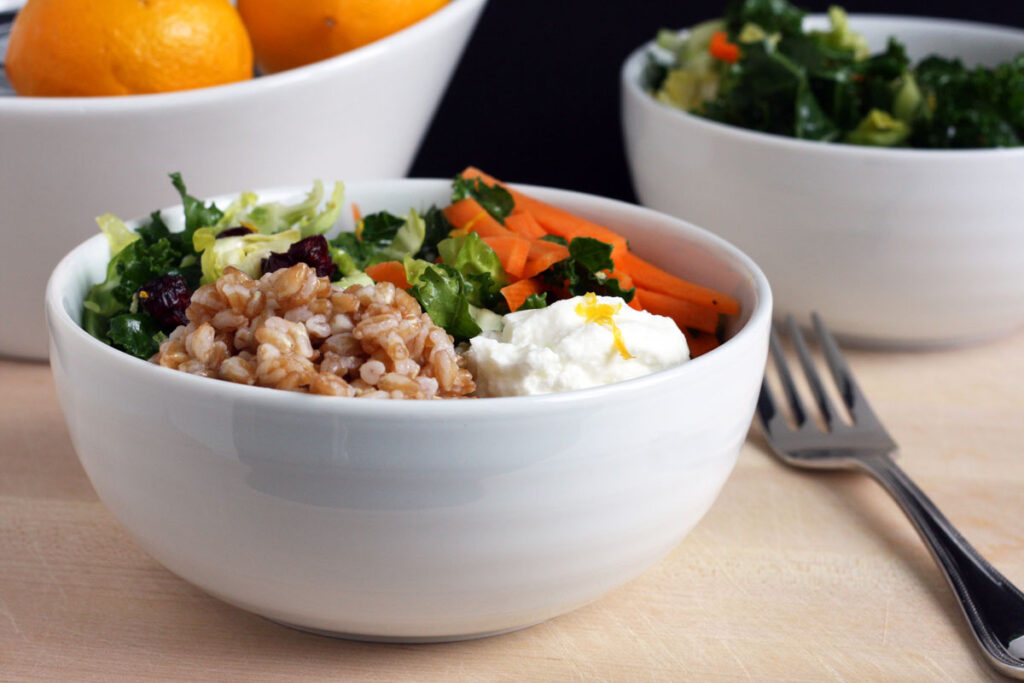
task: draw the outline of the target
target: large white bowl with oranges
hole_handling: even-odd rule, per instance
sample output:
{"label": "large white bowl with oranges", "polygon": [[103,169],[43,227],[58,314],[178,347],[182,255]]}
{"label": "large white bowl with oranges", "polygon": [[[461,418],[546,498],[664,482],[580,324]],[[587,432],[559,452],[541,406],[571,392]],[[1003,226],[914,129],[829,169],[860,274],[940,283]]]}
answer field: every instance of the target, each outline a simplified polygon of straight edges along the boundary
{"label": "large white bowl with oranges", "polygon": [[[19,95],[0,97],[0,145],[6,162],[0,165],[0,231],[7,246],[0,254],[0,307],[5,313],[5,324],[0,327],[0,356],[46,358],[46,335],[42,307],[46,277],[65,251],[95,231],[94,217],[109,210],[122,215],[137,215],[162,202],[167,173],[179,171],[193,183],[215,193],[254,187],[305,183],[310,177],[364,179],[405,175],[486,0],[452,0],[408,27],[334,57],[275,73],[218,85],[203,83],[185,85],[189,90],[112,97]],[[74,82],[98,78],[96,70],[48,69]],[[16,44],[19,23],[29,15],[35,0],[29,0],[16,22],[10,40]],[[153,49],[159,40],[141,39],[126,45],[142,51]],[[76,29],[107,30],[101,22]],[[296,37],[297,45],[312,41],[309,33]],[[149,83],[169,69],[149,71]],[[172,26],[189,29],[179,14]],[[169,3],[155,1],[146,5],[158,8]]]}

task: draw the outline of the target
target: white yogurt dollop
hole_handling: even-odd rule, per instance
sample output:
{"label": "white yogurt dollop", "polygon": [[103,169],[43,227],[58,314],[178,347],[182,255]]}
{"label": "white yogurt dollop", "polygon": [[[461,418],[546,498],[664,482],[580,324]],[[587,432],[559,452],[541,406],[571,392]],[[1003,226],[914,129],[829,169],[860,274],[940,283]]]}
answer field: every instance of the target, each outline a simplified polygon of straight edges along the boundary
{"label": "white yogurt dollop", "polygon": [[[557,302],[545,308],[506,314],[502,332],[486,332],[472,339],[466,356],[476,381],[478,395],[492,397],[542,394],[587,388],[635,378],[677,365],[689,359],[688,347],[684,336],[671,319],[631,308],[619,298],[599,297],[586,301],[582,296]],[[610,316],[587,315],[587,311],[615,311]],[[620,335],[618,344],[615,338],[616,327]],[[613,307],[594,309],[595,305]]]}

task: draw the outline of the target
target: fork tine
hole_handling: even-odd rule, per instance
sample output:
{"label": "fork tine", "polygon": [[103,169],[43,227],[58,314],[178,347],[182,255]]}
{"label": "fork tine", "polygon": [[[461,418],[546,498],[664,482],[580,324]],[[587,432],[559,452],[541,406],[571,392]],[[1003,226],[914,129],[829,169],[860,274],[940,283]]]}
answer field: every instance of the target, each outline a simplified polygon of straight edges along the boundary
{"label": "fork tine", "polygon": [[806,378],[828,428],[833,428],[837,413],[830,399],[826,393],[803,335],[791,314],[787,319],[787,328]]}
{"label": "fork tine", "polygon": [[840,394],[855,424],[870,422],[879,427],[882,426],[856,382],[850,369],[836,341],[817,313],[811,313],[812,321],[821,344],[824,355]]}
{"label": "fork tine", "polygon": [[[797,425],[802,426],[806,420],[806,412],[798,393],[787,363],[782,347],[780,339],[774,324],[770,332],[770,341],[769,346],[780,382]],[[767,392],[767,386],[763,381],[762,390]]]}

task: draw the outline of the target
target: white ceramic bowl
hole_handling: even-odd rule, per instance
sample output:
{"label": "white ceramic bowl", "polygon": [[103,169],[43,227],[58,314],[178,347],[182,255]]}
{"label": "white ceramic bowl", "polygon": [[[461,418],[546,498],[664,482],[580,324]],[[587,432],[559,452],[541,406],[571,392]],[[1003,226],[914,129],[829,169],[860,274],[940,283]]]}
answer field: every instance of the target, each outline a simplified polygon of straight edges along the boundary
{"label": "white ceramic bowl", "polygon": [[85,237],[95,233],[94,217],[106,212],[130,216],[153,210],[177,199],[166,174],[180,170],[191,190],[213,195],[245,188],[307,183],[311,178],[377,178],[405,176],[485,0],[453,0],[450,4],[405,30],[343,55],[297,69],[236,84],[168,94],[102,98],[0,98],[0,233],[6,246],[0,252],[0,308],[5,314],[0,330],[0,355],[45,359],[46,335],[42,306],[46,278],[61,256]]}
{"label": "white ceramic bowl", "polygon": [[[812,309],[820,312],[837,335],[848,341],[887,346],[917,347],[956,344],[1002,334],[1024,323],[1024,148],[968,151],[892,150],[803,141],[755,132],[710,121],[658,104],[638,83],[649,45],[629,56],[621,72],[624,138],[635,188],[642,204],[687,219],[735,243],[763,267],[774,289],[776,315],[792,314],[804,321]],[[851,26],[866,36],[873,50],[882,49],[889,34],[903,40],[913,61],[932,53],[961,56],[968,64],[1002,62],[1024,49],[1024,31],[956,21],[852,15]],[[823,25],[820,16],[809,23]]]}
{"label": "white ceramic bowl", "polygon": [[[309,629],[370,639],[454,639],[505,631],[544,620],[593,600],[644,571],[672,549],[710,507],[731,470],[750,423],[766,357],[772,300],[766,279],[754,263],[728,243],[682,221],[630,204],[564,191],[526,187],[538,197],[625,231],[638,253],[651,255],[658,264],[735,295],[743,306],[723,346],[676,368],[612,386],[545,396],[421,402],[336,399],[233,384],[167,370],[123,354],[88,336],[78,324],[83,295],[103,273],[109,250],[100,236],[75,248],[54,270],[46,295],[53,370],[73,444],[99,496],[142,547],[171,571],[223,600],[281,622]],[[365,211],[422,209],[450,198],[450,183],[441,179],[352,182],[346,194]],[[261,192],[269,199],[299,191]]]}

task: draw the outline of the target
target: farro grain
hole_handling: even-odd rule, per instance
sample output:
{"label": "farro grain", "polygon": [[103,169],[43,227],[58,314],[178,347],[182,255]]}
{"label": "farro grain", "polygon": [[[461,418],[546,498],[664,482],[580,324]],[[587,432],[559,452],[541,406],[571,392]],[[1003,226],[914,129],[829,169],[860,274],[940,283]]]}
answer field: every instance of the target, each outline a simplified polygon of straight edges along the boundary
{"label": "farro grain", "polygon": [[163,343],[152,362],[181,371],[241,383],[334,396],[419,399],[464,397],[476,390],[472,377],[455,350],[451,336],[432,322],[411,295],[389,283],[343,289],[317,277],[314,270],[302,263],[253,279],[231,267],[216,282],[198,288],[186,312],[190,324],[177,328]]}

